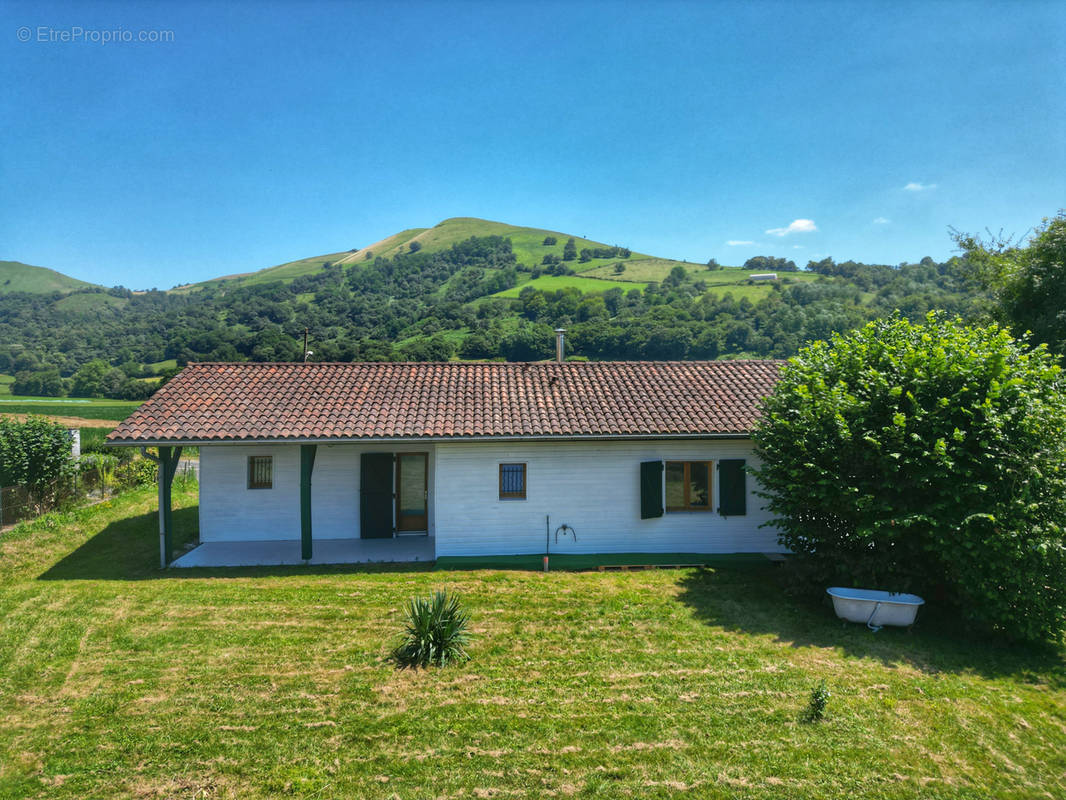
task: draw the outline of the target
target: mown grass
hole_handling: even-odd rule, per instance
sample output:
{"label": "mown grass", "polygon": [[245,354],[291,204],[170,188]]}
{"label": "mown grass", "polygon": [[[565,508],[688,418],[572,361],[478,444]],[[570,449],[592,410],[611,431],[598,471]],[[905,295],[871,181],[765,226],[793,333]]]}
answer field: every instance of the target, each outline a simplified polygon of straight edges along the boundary
{"label": "mown grass", "polygon": [[[842,626],[827,608],[798,606],[780,594],[775,568],[627,572],[433,571],[421,568],[305,568],[159,572],[156,568],[154,491],[145,489],[90,509],[44,518],[0,538],[0,796],[25,798],[146,797],[191,798],[645,797],[768,798],[1021,798],[1066,796],[1066,669],[1061,652],[1030,651],[963,639],[927,616],[913,633]],[[403,601],[441,587],[462,595],[476,635],[466,667],[402,672],[387,658],[399,631]],[[824,677],[832,694],[825,722],[798,722],[811,689]],[[178,544],[196,535],[195,494],[177,491]]]}

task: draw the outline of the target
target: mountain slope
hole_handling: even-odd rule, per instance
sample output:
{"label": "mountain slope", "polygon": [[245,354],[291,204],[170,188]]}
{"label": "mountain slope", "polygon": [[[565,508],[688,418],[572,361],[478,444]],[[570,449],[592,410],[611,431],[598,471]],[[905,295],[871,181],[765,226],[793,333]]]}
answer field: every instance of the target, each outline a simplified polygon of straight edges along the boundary
{"label": "mountain slope", "polygon": [[76,279],[51,269],[30,265],[15,261],[0,261],[0,294],[19,292],[46,294],[53,292],[69,292],[77,289],[94,287],[94,284]]}
{"label": "mountain slope", "polygon": [[[299,276],[317,273],[328,263],[350,266],[380,257],[389,258],[409,251],[413,245],[428,254],[444,250],[473,236],[480,237],[499,236],[511,239],[513,251],[519,263],[534,267],[539,266],[544,256],[550,254],[561,256],[571,234],[468,217],[458,217],[445,220],[430,228],[411,228],[392,235],[373,244],[352,251],[311,257],[248,273],[220,277],[199,283],[176,287],[172,291],[184,293],[224,281],[229,285],[253,285],[276,281],[289,281]],[[673,267],[682,263],[634,252],[625,262],[628,270],[634,269],[641,277],[628,279],[644,283],[650,280],[662,280]],[[579,273],[600,270],[596,277],[610,280],[613,275],[604,274],[604,269],[617,262],[619,257],[589,259],[585,262],[571,261],[567,265]],[[607,248],[611,245],[573,235],[577,250]],[[542,244],[548,236],[556,239],[554,246]],[[628,281],[624,275],[613,280],[624,283]]]}

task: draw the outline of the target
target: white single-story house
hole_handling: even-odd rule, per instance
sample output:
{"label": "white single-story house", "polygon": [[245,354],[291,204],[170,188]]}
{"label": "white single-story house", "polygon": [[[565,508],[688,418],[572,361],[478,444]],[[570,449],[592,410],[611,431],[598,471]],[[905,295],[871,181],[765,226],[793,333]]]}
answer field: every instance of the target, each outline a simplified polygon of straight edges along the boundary
{"label": "white single-story house", "polygon": [[756,461],[749,435],[761,402],[779,379],[780,361],[555,363],[201,363],[188,366],[109,434],[108,444],[159,448],[161,562],[171,563],[170,484],[182,446],[198,446],[200,459],[199,546],[175,561],[176,566],[431,560],[441,556],[532,554],[683,553],[781,552],[748,470]]}

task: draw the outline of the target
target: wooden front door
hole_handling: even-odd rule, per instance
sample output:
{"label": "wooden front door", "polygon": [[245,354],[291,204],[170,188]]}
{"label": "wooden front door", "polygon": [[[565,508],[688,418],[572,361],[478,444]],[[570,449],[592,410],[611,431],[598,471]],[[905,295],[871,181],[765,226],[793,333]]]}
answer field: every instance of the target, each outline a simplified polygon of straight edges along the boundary
{"label": "wooden front door", "polygon": [[396,458],[396,516],[398,532],[417,532],[428,531],[428,453],[397,453]]}

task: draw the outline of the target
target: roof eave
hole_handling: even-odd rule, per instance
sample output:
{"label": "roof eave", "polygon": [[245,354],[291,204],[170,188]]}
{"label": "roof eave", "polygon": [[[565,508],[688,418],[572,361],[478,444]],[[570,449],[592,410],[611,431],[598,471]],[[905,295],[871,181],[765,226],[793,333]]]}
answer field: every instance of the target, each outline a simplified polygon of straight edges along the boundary
{"label": "roof eave", "polygon": [[393,444],[416,443],[497,442],[572,441],[616,441],[682,440],[751,439],[750,432],[683,433],[661,434],[650,433],[632,434],[534,435],[492,436],[338,437],[284,437],[262,438],[194,439],[143,439],[109,440],[104,443],[108,447],[129,446],[143,447],[156,446],[189,446],[271,444]]}

